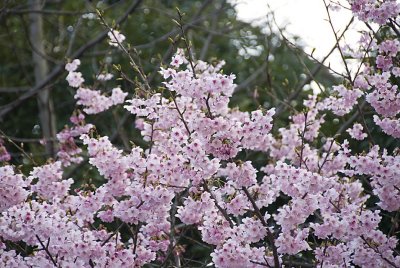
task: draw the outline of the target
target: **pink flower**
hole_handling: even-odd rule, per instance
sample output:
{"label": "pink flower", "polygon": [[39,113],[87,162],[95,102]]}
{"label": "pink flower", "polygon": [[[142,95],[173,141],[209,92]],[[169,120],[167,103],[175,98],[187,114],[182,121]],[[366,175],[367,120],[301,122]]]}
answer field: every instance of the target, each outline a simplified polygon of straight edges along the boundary
{"label": "pink flower", "polygon": [[101,94],[100,91],[92,90],[88,88],[84,88],[80,87],[77,91],[74,97],[78,99],[77,104],[85,106],[84,111],[89,114],[96,114],[104,111],[110,108],[111,106],[116,105],[123,103],[127,94],[122,91],[119,87],[113,89],[110,97]]}
{"label": "pink flower", "polygon": [[103,73],[96,76],[97,80],[102,81],[107,81],[112,79],[113,78],[113,74],[107,73]]}
{"label": "pink flower", "polygon": [[126,38],[125,36],[118,31],[116,30],[110,30],[112,31],[108,32],[108,36],[110,40],[109,41],[109,45],[111,46],[118,47]]}
{"label": "pink flower", "polygon": [[77,69],[81,63],[82,62],[78,59],[74,59],[72,62],[68,63],[65,65],[65,69],[69,72],[73,72],[77,70]]}
{"label": "pink flower", "polygon": [[346,130],[350,135],[353,138],[357,140],[362,140],[366,138],[367,136],[367,134],[365,133],[363,133],[363,128],[361,124],[355,123],[352,128]]}
{"label": "pink flower", "polygon": [[81,73],[79,72],[75,72],[71,71],[73,72],[69,72],[66,78],[66,79],[71,87],[75,87],[76,88],[80,87],[85,80],[83,78]]}

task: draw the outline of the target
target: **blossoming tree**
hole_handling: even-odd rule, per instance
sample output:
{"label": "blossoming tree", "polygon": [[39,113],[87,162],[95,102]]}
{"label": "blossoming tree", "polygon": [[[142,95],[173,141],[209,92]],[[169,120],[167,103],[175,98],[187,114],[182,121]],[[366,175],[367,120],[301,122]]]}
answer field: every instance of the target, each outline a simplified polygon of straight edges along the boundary
{"label": "blossoming tree", "polygon": [[[159,72],[165,81],[157,89],[148,85],[146,76],[125,42],[124,34],[109,26],[98,12],[100,20],[108,30],[109,44],[123,51],[143,83],[132,96],[119,87],[112,88],[108,96],[86,83],[79,69],[80,59],[71,59],[65,66],[69,87],[76,89],[75,99],[79,109],[70,118],[71,124],[57,134],[58,152],[56,158],[34,168],[26,175],[17,167],[7,163],[11,157],[0,143],[0,236],[0,267],[171,267],[184,267],[181,257],[185,249],[182,239],[188,230],[196,230],[199,235],[196,242],[212,249],[207,266],[223,267],[400,267],[398,236],[400,204],[400,150],[376,143],[376,137],[384,135],[395,140],[400,138],[400,95],[398,87],[400,74],[399,56],[400,46],[399,4],[395,1],[352,0],[348,3],[358,20],[379,25],[379,30],[366,32],[360,42],[349,53],[360,60],[360,67],[356,73],[350,71],[342,47],[337,43],[346,70],[342,83],[327,92],[305,98],[301,111],[291,110],[290,124],[276,130],[273,120],[282,115],[282,109],[260,109],[248,112],[229,107],[229,102],[235,90],[235,74],[223,74],[224,61],[212,64],[194,58],[180,21],[178,25],[182,31],[183,48],[177,50],[169,65],[161,67]],[[99,113],[120,106],[129,111],[146,144],[143,148],[132,143],[129,150],[122,150],[111,143],[110,138],[99,132],[94,124],[86,121],[87,116]],[[66,169],[85,160],[104,178],[104,183],[80,188],[72,187],[76,178],[67,177]],[[343,121],[334,135],[324,135],[324,126],[332,115]],[[259,153],[266,163],[261,166],[253,162],[249,154]],[[103,73],[96,76],[99,83],[114,79],[112,74]],[[367,139],[368,147],[361,151],[350,145]],[[363,108],[368,106],[372,112],[366,115]],[[330,16],[330,4],[324,2]]]}

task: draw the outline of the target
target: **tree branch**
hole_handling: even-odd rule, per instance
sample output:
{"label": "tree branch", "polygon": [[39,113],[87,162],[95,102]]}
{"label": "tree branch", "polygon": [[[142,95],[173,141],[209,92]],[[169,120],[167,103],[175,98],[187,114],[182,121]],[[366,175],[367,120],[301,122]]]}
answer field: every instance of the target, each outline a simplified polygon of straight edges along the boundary
{"label": "tree branch", "polygon": [[268,225],[261,213],[255,201],[249,192],[245,187],[242,187],[242,189],[251,203],[253,207],[255,213],[257,217],[261,222],[266,229],[267,231],[267,237],[270,243],[273,252],[274,262],[274,266],[275,268],[279,268],[280,266],[278,253],[274,241],[274,237],[270,230],[269,229]]}
{"label": "tree branch", "polygon": [[50,259],[52,263],[53,263],[55,267],[58,267],[57,263],[49,251],[48,248],[50,242],[50,238],[49,237],[46,247],[41,240],[37,234],[36,236],[37,240],[38,240],[42,247],[42,250],[44,250]]}

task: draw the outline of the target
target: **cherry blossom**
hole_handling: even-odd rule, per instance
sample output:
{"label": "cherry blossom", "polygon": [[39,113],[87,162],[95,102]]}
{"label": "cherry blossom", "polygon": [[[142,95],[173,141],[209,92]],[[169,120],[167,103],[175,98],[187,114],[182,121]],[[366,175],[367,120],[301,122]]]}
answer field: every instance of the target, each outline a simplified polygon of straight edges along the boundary
{"label": "cherry blossom", "polygon": [[357,140],[362,140],[366,138],[367,136],[367,134],[365,133],[363,133],[363,129],[362,125],[357,123],[358,124],[354,124],[352,128],[347,130],[346,130],[350,135],[353,138]]}
{"label": "cherry blossom", "polygon": [[112,30],[108,32],[109,41],[109,45],[111,46],[118,47],[126,38],[125,36],[118,31],[116,30]]}

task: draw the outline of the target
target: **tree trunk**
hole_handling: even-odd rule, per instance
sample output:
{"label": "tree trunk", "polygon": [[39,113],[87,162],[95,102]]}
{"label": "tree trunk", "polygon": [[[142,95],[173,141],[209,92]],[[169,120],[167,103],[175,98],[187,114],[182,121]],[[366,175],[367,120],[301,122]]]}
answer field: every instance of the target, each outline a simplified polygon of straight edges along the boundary
{"label": "tree trunk", "polygon": [[[48,71],[48,66],[47,61],[45,58],[44,39],[42,13],[30,13],[30,39],[32,47],[32,53],[34,69],[35,81],[36,85],[46,78]],[[51,156],[55,156],[55,144],[54,140],[56,133],[54,107],[50,95],[50,89],[43,89],[37,94],[37,99],[42,136],[45,142],[46,153]],[[33,10],[42,10],[41,0],[30,0],[30,8]]]}

